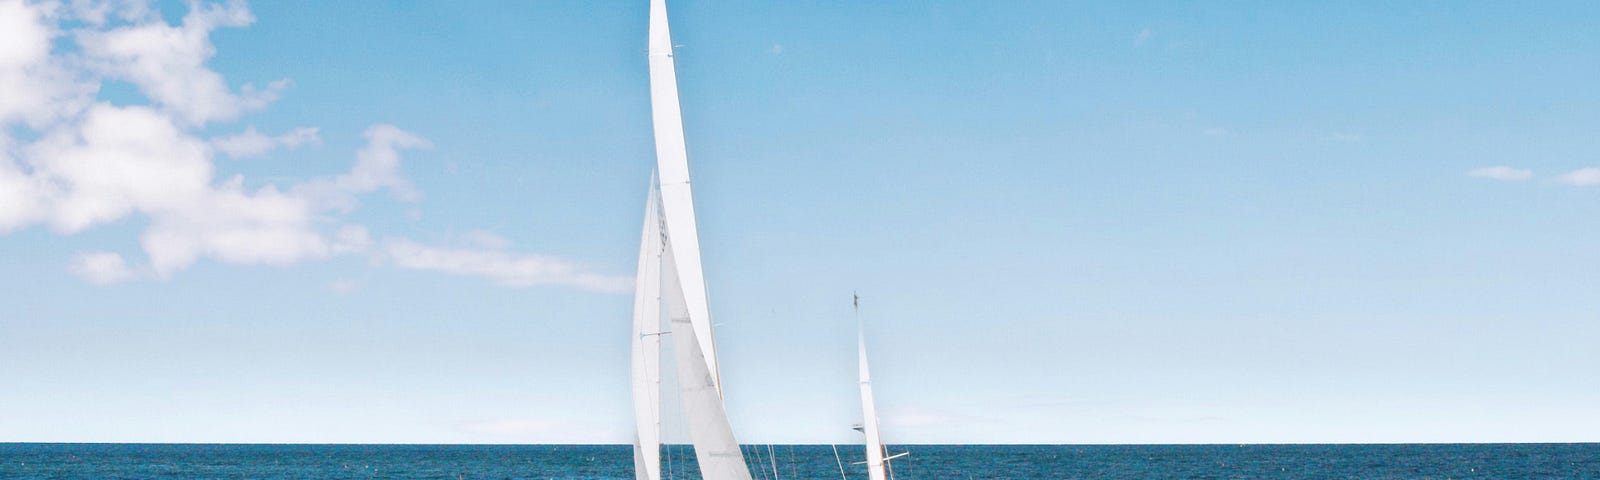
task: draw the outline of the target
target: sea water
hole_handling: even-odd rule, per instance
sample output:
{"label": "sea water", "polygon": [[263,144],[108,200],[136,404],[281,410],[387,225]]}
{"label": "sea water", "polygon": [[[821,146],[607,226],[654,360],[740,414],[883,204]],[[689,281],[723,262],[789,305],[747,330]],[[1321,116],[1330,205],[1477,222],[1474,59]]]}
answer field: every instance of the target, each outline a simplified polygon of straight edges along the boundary
{"label": "sea water", "polygon": [[[1417,445],[892,445],[891,454],[909,451],[910,455],[894,461],[894,477],[900,480],[945,479],[1600,479],[1600,444],[1429,444]],[[0,479],[634,479],[630,445],[250,445],[228,444],[64,444],[0,443]],[[756,479],[865,479],[860,445],[830,445],[763,445],[744,448]],[[688,446],[666,446],[663,457],[664,478],[693,479],[693,453]]]}

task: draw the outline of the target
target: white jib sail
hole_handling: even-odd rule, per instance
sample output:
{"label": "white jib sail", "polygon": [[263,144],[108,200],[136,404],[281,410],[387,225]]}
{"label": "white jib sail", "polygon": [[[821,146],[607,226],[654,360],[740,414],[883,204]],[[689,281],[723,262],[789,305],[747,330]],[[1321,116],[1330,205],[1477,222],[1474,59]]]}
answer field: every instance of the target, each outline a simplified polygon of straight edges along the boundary
{"label": "white jib sail", "polygon": [[884,448],[880,434],[874,399],[872,390],[865,344],[864,324],[858,320],[858,343],[860,395],[862,403],[863,417],[862,429],[866,436],[866,462],[869,480],[886,480],[885,469]]}
{"label": "white jib sail", "polygon": [[678,267],[678,278],[683,289],[689,320],[698,339],[699,348],[704,354],[704,361],[719,395],[721,391],[720,374],[712,329],[701,259],[673,56],[673,49],[668,24],[665,0],[651,0],[648,56],[650,77],[652,114],[662,202],[662,214],[675,252],[674,259]]}
{"label": "white jib sail", "polygon": [[659,198],[653,178],[643,224],[636,279],[634,304],[631,378],[636,428],[634,443],[634,455],[637,480],[659,480],[661,476],[660,447],[660,340],[661,328],[660,305],[661,257],[663,249],[660,227]]}
{"label": "white jib sail", "polygon": [[752,478],[735,438],[712,372],[708,370],[696,331],[692,326],[675,262],[673,238],[669,229],[663,260],[662,284],[667,314],[670,324],[682,402],[702,478],[709,480],[748,480]]}

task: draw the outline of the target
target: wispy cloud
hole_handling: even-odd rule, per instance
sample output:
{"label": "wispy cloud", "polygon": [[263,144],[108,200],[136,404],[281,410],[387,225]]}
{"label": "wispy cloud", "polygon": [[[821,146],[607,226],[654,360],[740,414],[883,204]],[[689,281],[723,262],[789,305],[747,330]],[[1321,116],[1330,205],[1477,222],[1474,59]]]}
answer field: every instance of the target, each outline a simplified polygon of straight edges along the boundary
{"label": "wispy cloud", "polygon": [[1153,33],[1152,29],[1148,28],[1144,28],[1134,36],[1133,45],[1136,47],[1141,46],[1147,42],[1152,37]]}
{"label": "wispy cloud", "polygon": [[1564,174],[1557,178],[1557,181],[1564,184],[1576,186],[1595,186],[1600,185],[1600,168],[1590,167],[1576,170]]}
{"label": "wispy cloud", "polygon": [[769,53],[773,55],[781,55],[784,50],[784,46],[781,44],[773,44],[768,50]]}
{"label": "wispy cloud", "polygon": [[1467,172],[1467,176],[1490,179],[1502,181],[1521,181],[1530,179],[1533,175],[1532,171],[1528,169],[1519,169],[1506,166],[1493,166],[1474,169]]}
{"label": "wispy cloud", "polygon": [[563,259],[542,255],[514,253],[495,248],[470,247],[458,248],[431,246],[404,239],[395,239],[387,242],[381,258],[392,262],[396,267],[486,278],[500,285],[518,287],[545,285],[560,285],[601,292],[625,292],[631,285],[632,277],[605,275],[594,273]]}

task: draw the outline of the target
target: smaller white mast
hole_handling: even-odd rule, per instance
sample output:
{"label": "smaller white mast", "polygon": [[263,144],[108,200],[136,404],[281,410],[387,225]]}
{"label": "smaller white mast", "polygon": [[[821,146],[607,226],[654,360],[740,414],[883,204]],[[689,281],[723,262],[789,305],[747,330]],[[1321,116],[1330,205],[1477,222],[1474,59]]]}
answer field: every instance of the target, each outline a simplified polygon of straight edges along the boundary
{"label": "smaller white mast", "polygon": [[881,439],[871,383],[865,344],[864,322],[860,316],[858,295],[853,295],[853,306],[858,324],[859,381],[863,413],[862,431],[866,436],[866,462],[869,480],[886,480],[885,469],[884,447]]}

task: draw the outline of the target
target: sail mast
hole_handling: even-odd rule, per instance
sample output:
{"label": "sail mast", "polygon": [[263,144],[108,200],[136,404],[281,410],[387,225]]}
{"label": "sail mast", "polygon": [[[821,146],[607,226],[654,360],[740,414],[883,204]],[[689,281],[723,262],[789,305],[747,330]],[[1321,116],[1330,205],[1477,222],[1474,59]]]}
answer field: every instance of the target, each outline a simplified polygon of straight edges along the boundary
{"label": "sail mast", "polygon": [[858,325],[858,347],[859,383],[863,414],[862,430],[866,437],[866,462],[869,480],[886,480],[885,469],[884,447],[881,439],[872,389],[865,344],[864,322],[859,313],[859,296],[853,296],[853,307]]}
{"label": "sail mast", "polygon": [[661,325],[660,306],[661,258],[663,247],[660,229],[659,198],[654,176],[652,176],[642,230],[641,244],[636,273],[633,326],[631,382],[636,424],[636,436],[634,440],[634,456],[637,480],[657,480],[661,479],[660,450],[660,337]]}

